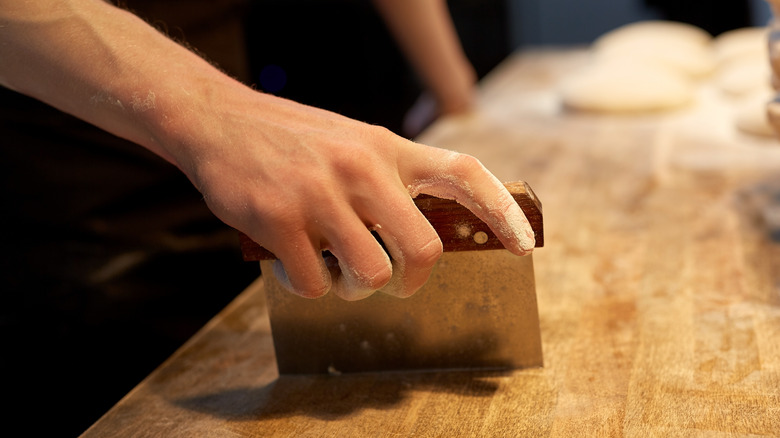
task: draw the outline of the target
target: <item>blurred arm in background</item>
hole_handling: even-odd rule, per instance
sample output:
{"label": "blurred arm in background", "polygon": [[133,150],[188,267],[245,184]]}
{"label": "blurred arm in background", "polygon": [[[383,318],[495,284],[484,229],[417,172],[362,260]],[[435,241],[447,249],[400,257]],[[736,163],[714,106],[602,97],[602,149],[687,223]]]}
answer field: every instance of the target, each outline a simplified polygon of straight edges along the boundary
{"label": "blurred arm in background", "polygon": [[438,115],[463,113],[473,106],[477,76],[463,50],[450,16],[445,0],[374,0],[375,5],[404,52],[432,95],[425,95],[410,112],[405,123],[404,130],[407,135],[415,136]]}

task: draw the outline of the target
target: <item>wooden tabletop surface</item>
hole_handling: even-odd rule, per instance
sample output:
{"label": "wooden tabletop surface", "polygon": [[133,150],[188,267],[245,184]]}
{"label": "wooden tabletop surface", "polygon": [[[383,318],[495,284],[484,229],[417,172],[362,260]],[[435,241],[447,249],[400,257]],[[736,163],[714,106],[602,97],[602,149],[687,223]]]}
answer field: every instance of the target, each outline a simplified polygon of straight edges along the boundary
{"label": "wooden tabletop surface", "polygon": [[625,116],[575,114],[561,108],[557,92],[560,81],[587,60],[585,50],[544,50],[513,55],[483,82],[479,111],[466,117],[441,120],[425,132],[420,141],[478,156],[501,180],[527,180],[544,205],[546,243],[534,254],[544,367],[510,372],[395,373],[309,377],[278,377],[261,281],[257,281],[86,432],[84,437],[264,437],[645,436],[780,436],[780,142],[737,133],[732,121],[735,104],[705,83],[695,105],[673,113]]}

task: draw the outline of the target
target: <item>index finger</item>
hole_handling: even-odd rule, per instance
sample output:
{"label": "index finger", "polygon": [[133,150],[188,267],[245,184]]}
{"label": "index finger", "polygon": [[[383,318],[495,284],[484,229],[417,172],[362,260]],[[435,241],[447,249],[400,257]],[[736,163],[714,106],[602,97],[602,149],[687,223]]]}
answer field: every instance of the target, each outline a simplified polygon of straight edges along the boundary
{"label": "index finger", "polygon": [[524,213],[503,184],[474,157],[446,150],[412,143],[415,147],[424,149],[409,152],[408,156],[423,158],[399,164],[399,172],[412,198],[422,193],[442,198],[454,200],[467,208],[488,225],[508,250],[517,255],[529,254],[535,246],[534,232]]}

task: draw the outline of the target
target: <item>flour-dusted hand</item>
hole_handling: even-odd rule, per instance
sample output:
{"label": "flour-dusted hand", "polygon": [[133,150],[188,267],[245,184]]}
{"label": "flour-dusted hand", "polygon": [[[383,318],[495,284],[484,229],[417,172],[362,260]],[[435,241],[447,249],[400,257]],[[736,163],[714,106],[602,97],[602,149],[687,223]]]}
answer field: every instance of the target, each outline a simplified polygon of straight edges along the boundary
{"label": "flour-dusted hand", "polygon": [[[203,194],[206,203],[221,220],[242,231],[277,255],[283,265],[276,271],[292,291],[306,297],[319,297],[330,290],[348,300],[364,298],[378,289],[400,296],[409,296],[425,282],[442,249],[438,236],[411,200],[415,194],[425,193],[457,200],[489,224],[505,245],[517,255],[533,249],[533,233],[523,214],[504,187],[474,158],[410,142],[384,129],[256,91],[236,81],[156,31],[134,15],[98,0],[41,0],[34,2],[0,0],[0,84],[48,103],[151,150],[180,168]],[[320,254],[328,249],[339,262],[327,264]],[[378,232],[390,252],[390,258],[370,232]]]}
{"label": "flour-dusted hand", "polygon": [[[273,252],[280,260],[276,274],[289,289],[303,296],[318,297],[330,290],[348,300],[364,298],[379,289],[398,296],[408,296],[424,284],[443,248],[437,234],[413,203],[412,197],[422,193],[457,200],[487,222],[508,248],[517,254],[524,254],[534,247],[533,233],[522,211],[500,182],[472,157],[417,144],[395,135],[385,129],[241,87],[233,90],[239,94],[235,99],[225,99],[225,107],[212,108],[219,114],[219,125],[199,135],[188,135],[194,142],[181,150],[187,151],[182,162],[187,162],[194,151],[197,159],[184,169],[204,195],[207,203],[218,217]],[[212,117],[211,113],[190,117],[193,131],[203,128]],[[326,263],[320,253],[329,250],[338,259],[338,265]],[[390,254],[390,258],[370,232],[379,234]]]}
{"label": "flour-dusted hand", "polygon": [[[276,272],[292,291],[307,297],[321,296],[330,289],[346,299],[361,299],[387,284],[393,273],[389,257],[370,232],[374,230],[389,244],[394,259],[406,261],[404,289],[417,287],[424,282],[429,271],[441,252],[441,245],[435,232],[412,202],[398,168],[404,149],[418,147],[384,129],[359,122],[322,110],[241,88],[235,90],[239,95],[216,113],[229,114],[220,118],[221,135],[196,137],[196,143],[184,149],[202,151],[185,171],[201,191],[210,207],[220,219],[243,232],[275,254],[284,266]],[[321,255],[322,250],[329,250],[338,260],[338,266],[327,266]]]}

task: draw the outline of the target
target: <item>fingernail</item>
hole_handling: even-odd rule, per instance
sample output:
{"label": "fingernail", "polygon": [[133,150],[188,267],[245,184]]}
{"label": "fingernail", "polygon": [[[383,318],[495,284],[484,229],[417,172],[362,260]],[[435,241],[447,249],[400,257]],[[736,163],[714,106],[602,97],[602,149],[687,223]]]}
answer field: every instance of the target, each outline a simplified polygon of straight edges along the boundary
{"label": "fingernail", "polygon": [[506,214],[505,219],[511,235],[513,235],[516,242],[521,252],[525,252],[532,251],[535,246],[535,235],[530,225],[521,208],[515,204],[515,208],[511,208]]}
{"label": "fingernail", "polygon": [[330,284],[324,285],[324,290],[308,292],[296,289],[292,284],[290,279],[281,261],[280,260],[276,260],[273,265],[273,273],[279,284],[287,291],[299,296],[306,298],[318,298],[327,294],[330,288]]}

